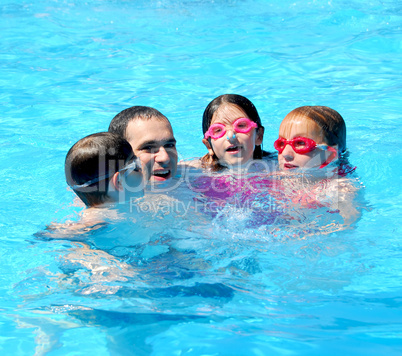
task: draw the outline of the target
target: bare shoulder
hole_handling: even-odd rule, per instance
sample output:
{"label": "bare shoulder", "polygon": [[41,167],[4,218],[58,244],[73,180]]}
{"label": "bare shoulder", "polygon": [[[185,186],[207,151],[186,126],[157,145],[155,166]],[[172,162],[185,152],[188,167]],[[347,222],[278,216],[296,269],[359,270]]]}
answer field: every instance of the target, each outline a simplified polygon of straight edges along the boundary
{"label": "bare shoulder", "polygon": [[184,168],[189,167],[199,169],[201,169],[201,159],[199,158],[194,158],[190,159],[182,160],[178,163],[178,167]]}
{"label": "bare shoulder", "polygon": [[54,222],[47,225],[45,229],[35,234],[36,237],[51,239],[71,239],[76,240],[81,235],[85,235],[91,231],[97,230],[109,224],[110,221],[118,220],[120,218],[118,213],[115,210],[98,208],[88,208],[81,212],[78,221],[66,221],[62,223]]}

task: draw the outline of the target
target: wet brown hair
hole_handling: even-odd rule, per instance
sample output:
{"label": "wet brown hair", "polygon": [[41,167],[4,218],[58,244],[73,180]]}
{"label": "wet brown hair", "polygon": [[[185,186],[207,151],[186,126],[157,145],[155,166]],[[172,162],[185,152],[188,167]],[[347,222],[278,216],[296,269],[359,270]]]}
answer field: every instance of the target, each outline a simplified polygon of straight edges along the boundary
{"label": "wet brown hair", "polygon": [[[112,175],[122,169],[129,159],[133,158],[133,152],[130,144],[123,138],[116,134],[106,132],[102,132],[87,136],[80,140],[71,147],[66,156],[65,163],[65,173],[67,184],[72,187],[77,196],[88,206],[94,206],[102,204],[108,200],[108,185]],[[84,188],[75,188],[75,186],[80,185],[106,175],[111,176],[99,182],[95,182]]]}
{"label": "wet brown hair", "polygon": [[170,123],[166,116],[159,111],[151,107],[143,106],[132,106],[132,107],[125,109],[116,115],[111,121],[109,126],[108,131],[119,135],[127,139],[126,129],[130,121],[135,120],[150,120],[155,119],[163,121],[166,120],[170,125]]}

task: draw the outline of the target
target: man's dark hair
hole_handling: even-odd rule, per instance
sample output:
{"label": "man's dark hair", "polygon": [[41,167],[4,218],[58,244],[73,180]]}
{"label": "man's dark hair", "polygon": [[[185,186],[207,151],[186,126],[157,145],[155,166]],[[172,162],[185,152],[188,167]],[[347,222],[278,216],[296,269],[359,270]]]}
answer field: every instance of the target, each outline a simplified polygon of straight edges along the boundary
{"label": "man's dark hair", "polygon": [[145,120],[150,120],[155,118],[168,121],[167,117],[157,110],[151,107],[143,106],[133,106],[122,111],[113,118],[109,126],[108,131],[116,134],[122,137],[127,138],[126,134],[126,130],[129,123],[132,120],[140,119]]}

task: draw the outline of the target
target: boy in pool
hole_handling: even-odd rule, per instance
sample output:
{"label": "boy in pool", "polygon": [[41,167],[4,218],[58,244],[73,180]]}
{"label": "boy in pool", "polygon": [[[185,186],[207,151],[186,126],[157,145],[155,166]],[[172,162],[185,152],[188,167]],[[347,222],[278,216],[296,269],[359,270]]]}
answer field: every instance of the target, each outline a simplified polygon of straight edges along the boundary
{"label": "boy in pool", "polygon": [[[134,154],[130,144],[123,138],[118,135],[108,132],[100,132],[85,137],[81,139],[71,147],[66,156],[65,163],[65,174],[67,183],[87,207],[80,215],[80,220],[76,222],[52,223],[43,231],[36,234],[37,238],[67,239],[75,242],[69,253],[61,256],[70,264],[72,263],[78,269],[82,267],[90,271],[94,282],[93,291],[106,290],[101,283],[119,280],[134,276],[136,272],[129,264],[122,262],[107,252],[97,249],[83,241],[79,241],[79,237],[87,237],[87,233],[102,227],[113,221],[118,221],[120,209],[98,209],[111,207],[115,204],[143,196],[143,176],[140,162]],[[116,289],[112,287],[107,292],[115,293]]]}
{"label": "boy in pool", "polygon": [[127,201],[131,198],[139,197],[143,195],[142,177],[141,165],[135,156],[129,143],[124,139],[118,135],[107,132],[102,132],[87,136],[80,140],[71,147],[67,154],[65,161],[65,171],[66,181],[80,199],[84,202],[87,207],[97,207],[115,203]]}
{"label": "boy in pool", "polygon": [[153,182],[163,182],[175,177],[177,170],[177,157],[176,142],[171,125],[167,117],[154,108],[143,106],[133,106],[122,111],[113,118],[109,126],[108,131],[119,135],[127,140],[132,147],[134,153],[141,161],[144,173],[144,179]]}

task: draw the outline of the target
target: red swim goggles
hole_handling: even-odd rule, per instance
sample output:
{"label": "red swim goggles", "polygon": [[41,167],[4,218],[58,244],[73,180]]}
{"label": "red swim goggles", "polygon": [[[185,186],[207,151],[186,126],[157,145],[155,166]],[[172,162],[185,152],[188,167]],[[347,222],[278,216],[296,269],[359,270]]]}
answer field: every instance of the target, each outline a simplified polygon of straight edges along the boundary
{"label": "red swim goggles", "polygon": [[317,148],[322,150],[331,152],[331,154],[323,164],[319,167],[322,168],[329,164],[336,156],[337,152],[335,148],[324,144],[317,144],[314,140],[304,137],[296,137],[290,140],[287,140],[281,137],[279,137],[274,143],[274,148],[281,154],[285,148],[289,144],[293,149],[295,153],[301,154],[305,154],[313,151]]}
{"label": "red swim goggles", "polygon": [[[317,148],[317,144],[314,140],[304,137],[297,137],[290,140],[286,140],[285,138],[279,137],[274,143],[274,148],[281,154],[285,148],[289,143],[295,152],[299,154],[304,154],[312,151],[316,149]],[[323,148],[320,146],[324,146],[329,147],[325,145],[318,145],[319,148]]]}
{"label": "red swim goggles", "polygon": [[[240,118],[236,120],[235,120],[232,125],[233,130],[237,133],[249,133],[253,128],[257,128],[258,126],[256,123],[247,118]],[[225,125],[221,123],[217,123],[212,125],[211,125],[206,133],[205,132],[204,138],[207,139],[210,137],[214,139],[218,139],[224,136],[227,130]]]}

